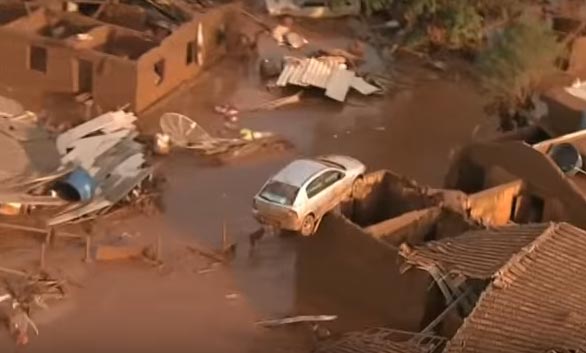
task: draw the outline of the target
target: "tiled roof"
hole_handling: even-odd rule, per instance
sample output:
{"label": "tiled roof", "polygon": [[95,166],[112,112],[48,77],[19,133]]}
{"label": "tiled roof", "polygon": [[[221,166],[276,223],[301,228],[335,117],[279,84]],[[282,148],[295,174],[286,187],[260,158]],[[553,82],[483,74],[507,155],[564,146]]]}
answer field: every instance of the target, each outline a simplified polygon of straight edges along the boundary
{"label": "tiled roof", "polygon": [[444,353],[530,353],[569,349],[579,350],[586,348],[586,232],[566,223],[548,225],[530,225],[501,228],[493,231],[469,232],[455,238],[426,245],[413,250],[411,254],[405,254],[411,263],[435,263],[449,272],[454,271],[472,278],[493,278],[480,297],[474,309],[445,348]]}
{"label": "tiled roof", "polygon": [[489,229],[470,231],[456,237],[427,243],[425,245],[412,248],[405,245],[401,246],[401,253],[407,264],[424,269],[435,266],[445,274],[455,274],[462,275],[468,278],[486,279],[490,278],[522,248],[533,241],[547,229],[550,224],[536,224],[532,225],[517,225],[500,227],[493,229]]}

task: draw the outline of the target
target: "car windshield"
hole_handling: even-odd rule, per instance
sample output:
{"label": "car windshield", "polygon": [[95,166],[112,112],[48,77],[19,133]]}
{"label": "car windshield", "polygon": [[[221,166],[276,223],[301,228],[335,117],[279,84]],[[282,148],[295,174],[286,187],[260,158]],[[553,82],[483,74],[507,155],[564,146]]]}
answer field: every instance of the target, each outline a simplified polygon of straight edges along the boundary
{"label": "car windshield", "polygon": [[259,196],[271,202],[279,204],[288,206],[292,205],[294,201],[299,190],[299,188],[288,184],[277,181],[271,181],[264,187]]}

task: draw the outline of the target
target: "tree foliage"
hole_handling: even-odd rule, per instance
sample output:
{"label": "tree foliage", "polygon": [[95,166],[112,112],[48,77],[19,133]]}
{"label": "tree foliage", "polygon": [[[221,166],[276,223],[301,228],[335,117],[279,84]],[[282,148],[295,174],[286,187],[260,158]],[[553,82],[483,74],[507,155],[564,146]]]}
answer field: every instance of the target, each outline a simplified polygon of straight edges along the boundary
{"label": "tree foliage", "polygon": [[530,18],[520,18],[505,28],[485,50],[479,55],[478,64],[482,84],[496,101],[508,108],[517,108],[524,105],[543,79],[557,71],[556,60],[562,54],[563,44],[559,43],[554,33],[539,20]]}
{"label": "tree foliage", "polygon": [[484,36],[484,26],[492,21],[508,17],[519,10],[525,0],[365,0],[368,8],[374,11],[378,11],[392,7],[400,9],[400,14],[406,22],[408,31],[412,34],[411,38],[417,38],[413,41],[419,44],[421,40],[452,49],[475,48],[480,45]]}

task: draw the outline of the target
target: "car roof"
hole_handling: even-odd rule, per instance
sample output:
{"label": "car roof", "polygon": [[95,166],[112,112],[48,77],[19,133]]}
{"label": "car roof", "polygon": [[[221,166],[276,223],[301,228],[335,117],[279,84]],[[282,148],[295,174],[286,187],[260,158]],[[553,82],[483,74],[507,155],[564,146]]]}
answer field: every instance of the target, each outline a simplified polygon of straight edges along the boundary
{"label": "car roof", "polygon": [[300,187],[309,179],[314,175],[319,172],[329,168],[328,166],[319,162],[319,161],[307,159],[300,159],[292,162],[285,167],[275,175],[272,178],[272,180],[279,181],[293,186]]}

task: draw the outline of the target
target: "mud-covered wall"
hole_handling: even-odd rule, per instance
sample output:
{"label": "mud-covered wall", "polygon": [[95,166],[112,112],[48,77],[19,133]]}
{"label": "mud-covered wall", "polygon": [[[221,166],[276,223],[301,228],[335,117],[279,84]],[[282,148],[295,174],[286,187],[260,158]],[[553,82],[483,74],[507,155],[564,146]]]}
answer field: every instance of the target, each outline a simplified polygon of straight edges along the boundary
{"label": "mud-covered wall", "polygon": [[124,106],[128,104],[132,107],[136,106],[137,86],[137,67],[135,62],[105,55],[104,57],[98,58],[94,58],[93,77],[93,97],[98,106],[104,110],[113,110]]}
{"label": "mud-covered wall", "polygon": [[298,246],[296,266],[296,295],[297,311],[304,313],[325,313],[338,315],[339,319],[333,323],[335,329],[344,330],[354,330],[372,326],[388,326],[399,329],[418,331],[423,315],[430,278],[424,271],[409,271],[403,275],[399,272],[401,261],[397,251],[370,236],[356,226],[340,216],[328,215],[324,219],[317,234],[311,237],[303,238]]}
{"label": "mud-covered wall", "polygon": [[[78,74],[80,59],[92,64],[92,91],[95,103],[103,109],[113,109],[128,104],[134,104],[136,95],[136,66],[134,62],[106,54],[94,51],[90,48],[105,40],[107,34],[104,28],[98,27],[90,31],[90,40],[76,44],[72,47],[57,43],[53,40],[26,33],[16,29],[4,28],[0,30],[0,52],[2,52],[2,65],[0,65],[0,81],[7,85],[29,89],[33,89],[50,93],[64,93],[73,94],[79,92],[80,86]],[[31,68],[31,51],[33,47],[41,48],[46,51],[46,60],[44,72]],[[13,25],[22,26],[18,22]]]}
{"label": "mud-covered wall", "polygon": [[522,187],[522,181],[516,181],[473,194],[468,197],[468,205],[469,213],[471,218],[479,222],[488,226],[493,226],[504,225],[511,221],[511,217],[513,212],[513,202],[516,196],[520,194]]}
{"label": "mud-covered wall", "polygon": [[[225,53],[226,39],[220,33],[221,29],[226,31],[226,36],[234,32],[233,28],[239,5],[231,4],[211,9],[202,14],[195,20],[185,24],[170,36],[164,39],[160,46],[150,50],[135,61],[103,53],[95,49],[100,43],[106,41],[107,32],[104,26],[89,31],[89,39],[76,43],[57,42],[34,33],[47,22],[44,11],[40,10],[27,17],[19,18],[0,28],[0,52],[2,52],[2,65],[0,65],[0,82],[10,86],[43,91],[47,93],[79,93],[78,66],[81,59],[92,63],[92,92],[95,103],[103,110],[115,109],[128,104],[136,111],[142,110],[178,87],[182,82],[191,78],[201,70],[196,58],[187,65],[187,42],[197,42],[197,23],[202,22],[204,37],[204,67],[212,64]],[[30,57],[32,45],[46,51],[45,70],[31,70]],[[154,67],[160,60],[164,60],[164,71],[161,82],[157,84]],[[140,35],[140,33],[116,26],[115,31],[132,35]],[[87,22],[99,23],[88,18]]]}
{"label": "mud-covered wall", "polygon": [[412,211],[400,216],[366,228],[363,230],[373,237],[394,246],[398,246],[403,243],[407,243],[411,245],[417,245],[427,241],[437,240],[456,236],[472,229],[479,229],[481,226],[463,214],[449,209],[437,206],[420,210]]}
{"label": "mud-covered wall", "polygon": [[353,222],[360,226],[365,227],[376,224],[414,210],[418,210],[437,205],[440,200],[436,197],[426,194],[422,188],[413,182],[407,179],[384,170],[371,173],[365,176],[365,189],[363,195],[354,199],[348,200],[341,205],[343,214]]}
{"label": "mud-covered wall", "polygon": [[404,242],[411,244],[415,244],[422,243],[425,239],[425,235],[430,233],[435,223],[439,218],[441,211],[441,207],[433,207],[420,210],[411,211],[399,216],[379,223],[368,227],[364,229],[370,235],[387,243],[397,246]]}
{"label": "mud-covered wall", "polygon": [[[135,110],[140,112],[175,89],[183,82],[193,77],[204,68],[211,65],[226,52],[226,37],[228,33],[228,28],[232,26],[238,7],[237,4],[220,6],[210,10],[188,23],[184,24],[171,35],[163,40],[159,46],[142,55],[138,62],[138,71],[137,92]],[[192,58],[191,62],[187,61],[188,43],[194,43],[197,48],[198,23],[202,24],[203,40],[203,46],[199,49],[203,54],[203,65],[198,65],[196,53]],[[164,72],[161,81],[157,83],[155,72],[155,64],[163,62]]]}

